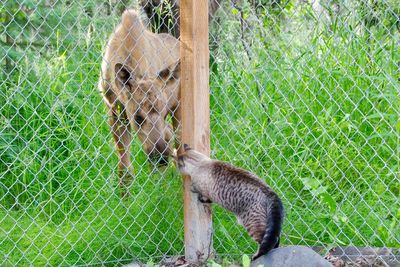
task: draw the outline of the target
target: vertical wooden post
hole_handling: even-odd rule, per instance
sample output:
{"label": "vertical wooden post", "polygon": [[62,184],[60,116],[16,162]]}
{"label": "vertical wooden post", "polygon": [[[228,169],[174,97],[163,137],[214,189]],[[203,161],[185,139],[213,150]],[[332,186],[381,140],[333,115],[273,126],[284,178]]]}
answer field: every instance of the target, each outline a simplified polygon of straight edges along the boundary
{"label": "vertical wooden post", "polygon": [[[180,3],[181,54],[181,89],[180,112],[182,127],[181,142],[188,144],[197,150],[207,155],[210,153],[209,106],[209,59],[208,36],[208,0],[181,0]],[[195,263],[205,262],[210,256],[212,249],[212,225],[210,205],[198,202],[197,195],[192,193],[190,189],[190,177],[184,177],[184,215],[185,237],[185,257],[188,262]]]}

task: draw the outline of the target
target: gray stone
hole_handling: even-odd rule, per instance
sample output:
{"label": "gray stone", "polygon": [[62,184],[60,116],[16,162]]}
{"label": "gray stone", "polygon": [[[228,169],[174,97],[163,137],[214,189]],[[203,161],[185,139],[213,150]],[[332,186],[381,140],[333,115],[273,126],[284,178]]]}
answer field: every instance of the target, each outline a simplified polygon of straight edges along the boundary
{"label": "gray stone", "polygon": [[271,250],[267,255],[262,256],[256,260],[252,262],[251,266],[254,267],[260,266],[271,267],[332,267],[332,265],[317,253],[310,248],[302,246],[288,246],[286,247],[282,247],[275,249]]}
{"label": "gray stone", "polygon": [[122,266],[123,267],[141,267],[144,265],[142,264],[138,264],[140,263],[131,262],[133,263],[129,263]]}

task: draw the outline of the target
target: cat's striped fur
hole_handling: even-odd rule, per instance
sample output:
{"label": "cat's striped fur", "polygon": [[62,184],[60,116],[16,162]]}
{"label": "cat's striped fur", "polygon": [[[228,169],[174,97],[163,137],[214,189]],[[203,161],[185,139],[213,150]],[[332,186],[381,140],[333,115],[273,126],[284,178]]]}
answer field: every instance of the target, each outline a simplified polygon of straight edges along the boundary
{"label": "cat's striped fur", "polygon": [[193,191],[199,194],[200,202],[217,203],[235,214],[238,220],[246,229],[252,238],[260,244],[259,248],[257,253],[253,256],[253,260],[267,253],[272,249],[278,247],[284,214],[283,206],[281,201],[277,194],[263,181],[254,174],[225,162],[213,160],[186,145],[185,146],[185,152],[176,159],[179,170],[185,175],[190,175],[192,183]]}

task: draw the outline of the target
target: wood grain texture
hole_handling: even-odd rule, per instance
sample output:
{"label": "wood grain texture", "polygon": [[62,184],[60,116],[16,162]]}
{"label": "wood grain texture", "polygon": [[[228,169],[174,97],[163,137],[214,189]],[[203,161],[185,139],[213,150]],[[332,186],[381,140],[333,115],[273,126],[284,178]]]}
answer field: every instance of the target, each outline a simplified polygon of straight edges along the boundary
{"label": "wood grain texture", "polygon": [[[182,128],[181,131],[181,144],[185,143],[190,145],[195,149],[209,156],[210,150],[210,143],[209,80],[209,59],[208,36],[208,1],[202,0],[181,0],[180,10],[181,44],[181,92],[179,116],[181,117]],[[210,205],[198,202],[197,195],[192,193],[190,189],[190,177],[184,177],[184,213],[185,235],[185,256],[187,261],[191,263],[198,263],[206,261],[210,256],[212,249],[212,222]]]}

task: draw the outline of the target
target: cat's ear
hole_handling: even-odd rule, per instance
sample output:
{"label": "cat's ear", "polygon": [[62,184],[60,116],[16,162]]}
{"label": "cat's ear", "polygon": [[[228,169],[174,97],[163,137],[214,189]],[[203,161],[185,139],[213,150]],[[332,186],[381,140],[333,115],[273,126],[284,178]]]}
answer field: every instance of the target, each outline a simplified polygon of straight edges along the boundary
{"label": "cat's ear", "polygon": [[184,151],[187,151],[192,149],[188,144],[184,144]]}

